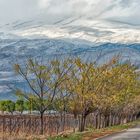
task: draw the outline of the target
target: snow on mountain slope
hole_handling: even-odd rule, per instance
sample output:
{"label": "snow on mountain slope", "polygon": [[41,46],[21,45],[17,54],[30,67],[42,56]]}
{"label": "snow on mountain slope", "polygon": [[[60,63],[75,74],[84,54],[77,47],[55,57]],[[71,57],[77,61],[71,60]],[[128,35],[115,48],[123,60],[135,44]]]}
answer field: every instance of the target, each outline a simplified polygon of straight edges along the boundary
{"label": "snow on mountain slope", "polygon": [[100,58],[98,59],[98,63],[101,64],[107,62],[113,56],[117,54],[121,54],[122,56],[122,61],[124,61],[130,59],[133,64],[135,64],[140,67],[140,44],[121,44],[115,43],[117,44],[108,43],[102,44],[82,43],[77,42],[73,41],[67,41],[55,39],[3,39],[1,40],[0,41],[0,91],[0,99],[4,99],[9,98],[14,99],[15,97],[11,92],[9,89],[7,89],[6,85],[10,83],[25,87],[25,83],[20,78],[15,76],[13,72],[13,64],[17,62],[22,64],[24,62],[29,58],[43,58],[45,62],[45,60],[50,59],[55,57],[58,58],[63,58],[66,56],[80,56],[82,59],[90,61],[94,61],[98,56],[100,53]]}

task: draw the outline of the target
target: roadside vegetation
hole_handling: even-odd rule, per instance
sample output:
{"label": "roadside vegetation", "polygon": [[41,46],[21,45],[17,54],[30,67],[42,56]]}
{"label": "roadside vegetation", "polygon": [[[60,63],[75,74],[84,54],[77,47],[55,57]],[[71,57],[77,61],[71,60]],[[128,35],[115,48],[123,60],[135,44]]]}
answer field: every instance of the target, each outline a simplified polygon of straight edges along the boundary
{"label": "roadside vegetation", "polygon": [[140,124],[140,121],[138,120],[136,121],[120,125],[113,126],[105,128],[99,129],[88,129],[84,132],[79,132],[71,134],[67,134],[61,135],[55,137],[51,137],[46,140],[89,140],[93,139],[92,140],[103,137],[107,135],[108,135],[119,132],[124,131],[137,125]]}
{"label": "roadside vegetation", "polygon": [[[58,112],[63,117],[65,117],[65,113],[74,115],[75,123],[78,119],[78,126],[73,130],[82,132],[91,127],[95,129],[101,130],[105,128],[127,123],[135,120],[139,117],[140,109],[140,74],[136,66],[133,65],[129,62],[121,62],[119,56],[115,56],[109,61],[107,63],[98,65],[96,62],[86,62],[79,58],[66,58],[65,60],[61,60],[55,59],[44,63],[36,60],[30,59],[23,64],[14,64],[14,70],[18,76],[22,77],[30,90],[25,90],[19,87],[15,87],[16,95],[22,99],[15,102],[9,101],[0,101],[0,109],[3,111],[8,111],[12,114],[14,110],[21,112],[21,115],[24,110],[37,110],[40,115],[40,121],[41,125],[40,134],[44,134],[44,115],[47,110],[54,110]],[[95,119],[94,125],[92,122],[87,122],[89,117],[94,117]],[[62,129],[65,131],[65,128]]]}
{"label": "roadside vegetation", "polygon": [[[91,128],[89,129],[85,129],[87,130],[83,132],[69,133],[62,133],[57,136],[48,137],[44,135],[42,136],[40,135],[36,136],[38,135],[34,135],[23,137],[22,135],[18,136],[10,136],[8,135],[4,137],[5,139],[10,137],[12,139],[17,139],[21,140],[19,139],[30,140],[96,140],[98,138],[105,137],[103,136],[110,135],[116,133],[123,132],[121,131],[126,131],[127,129],[132,128],[137,125],[140,125],[140,121],[138,120],[136,121],[124,124],[114,126],[100,129]],[[1,139],[1,134],[0,137]]]}

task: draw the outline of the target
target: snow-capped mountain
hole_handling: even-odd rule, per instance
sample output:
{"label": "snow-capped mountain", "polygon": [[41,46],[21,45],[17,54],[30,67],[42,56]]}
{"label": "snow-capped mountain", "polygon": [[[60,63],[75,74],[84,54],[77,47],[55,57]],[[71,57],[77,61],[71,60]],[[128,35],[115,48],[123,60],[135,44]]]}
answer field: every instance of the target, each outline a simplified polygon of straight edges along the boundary
{"label": "snow-capped mountain", "polygon": [[[104,63],[106,62],[116,54],[120,54],[122,56],[122,60],[124,61],[129,60],[134,64],[138,66],[140,66],[140,44],[127,44],[111,43],[97,44],[87,43],[89,42],[84,43],[81,41],[82,43],[77,42],[74,40],[72,44],[72,39],[69,43],[69,41],[60,40],[56,39],[2,39],[0,42],[0,73],[0,98],[5,99],[9,97],[13,99],[15,98],[13,94],[11,94],[11,92],[6,86],[11,83],[14,84],[24,85],[24,82],[20,78],[15,75],[14,76],[13,68],[13,64],[18,62],[19,63],[24,63],[27,59],[28,58],[43,58],[45,62],[45,60],[53,58],[64,58],[64,56],[79,56],[85,60],[92,61],[98,58],[98,63]],[[100,55],[100,58],[97,57]]]}
{"label": "snow-capped mountain", "polygon": [[14,98],[13,94],[10,94],[10,90],[7,88],[7,84],[12,83],[19,83],[19,85],[23,85],[23,81],[20,80],[14,75],[12,65],[17,62],[23,63],[27,58],[32,57],[34,58],[38,57],[42,57],[45,59],[49,59],[53,57],[61,56],[62,57],[68,55],[80,56],[86,60],[95,60],[100,52],[100,58],[98,59],[98,63],[104,63],[109,59],[116,54],[121,54],[124,61],[129,59],[133,63],[140,67],[140,0],[71,0],[28,0],[11,0],[13,1],[5,0],[0,0],[0,99]]}

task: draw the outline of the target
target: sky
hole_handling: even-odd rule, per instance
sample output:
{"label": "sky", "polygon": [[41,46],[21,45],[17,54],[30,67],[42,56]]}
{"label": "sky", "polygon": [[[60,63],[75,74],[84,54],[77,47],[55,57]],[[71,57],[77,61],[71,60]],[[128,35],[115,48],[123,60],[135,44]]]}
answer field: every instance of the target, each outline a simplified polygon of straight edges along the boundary
{"label": "sky", "polygon": [[117,19],[122,20],[127,22],[131,22],[135,24],[139,24],[140,22],[140,0],[0,0],[0,23],[6,23],[13,22],[17,20],[35,18],[42,14],[42,15],[49,16],[59,16],[63,17],[72,16],[79,16],[95,18],[108,19]]}

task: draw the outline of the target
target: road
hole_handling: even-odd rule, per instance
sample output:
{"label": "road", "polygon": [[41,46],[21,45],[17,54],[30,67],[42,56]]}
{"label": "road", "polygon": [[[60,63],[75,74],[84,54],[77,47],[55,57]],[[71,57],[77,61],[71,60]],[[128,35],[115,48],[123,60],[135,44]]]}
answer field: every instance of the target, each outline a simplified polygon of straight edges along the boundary
{"label": "road", "polygon": [[127,130],[123,132],[118,133],[107,136],[99,139],[97,140],[140,140],[140,125],[138,125],[134,128],[132,128]]}

